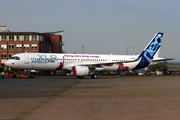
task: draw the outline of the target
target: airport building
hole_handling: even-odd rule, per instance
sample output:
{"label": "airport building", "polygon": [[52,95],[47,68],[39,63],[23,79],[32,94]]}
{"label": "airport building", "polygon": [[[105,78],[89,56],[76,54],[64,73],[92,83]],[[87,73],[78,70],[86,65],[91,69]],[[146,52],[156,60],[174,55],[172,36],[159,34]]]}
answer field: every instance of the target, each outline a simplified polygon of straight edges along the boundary
{"label": "airport building", "polygon": [[6,26],[0,26],[0,47],[1,45],[0,54],[1,54],[0,59],[0,67],[4,66],[4,62],[8,59],[15,54],[20,53],[30,52],[33,53],[62,53],[62,35],[56,35],[51,33],[47,33],[29,32],[16,32],[8,30],[6,30]]}

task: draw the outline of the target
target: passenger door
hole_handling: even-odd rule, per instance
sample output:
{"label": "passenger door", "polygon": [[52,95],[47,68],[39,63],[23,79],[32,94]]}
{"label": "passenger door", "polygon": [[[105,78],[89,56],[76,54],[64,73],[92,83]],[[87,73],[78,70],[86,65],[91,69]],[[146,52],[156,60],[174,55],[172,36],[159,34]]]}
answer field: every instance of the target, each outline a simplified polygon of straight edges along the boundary
{"label": "passenger door", "polygon": [[30,62],[29,55],[25,55],[25,64],[29,64]]}

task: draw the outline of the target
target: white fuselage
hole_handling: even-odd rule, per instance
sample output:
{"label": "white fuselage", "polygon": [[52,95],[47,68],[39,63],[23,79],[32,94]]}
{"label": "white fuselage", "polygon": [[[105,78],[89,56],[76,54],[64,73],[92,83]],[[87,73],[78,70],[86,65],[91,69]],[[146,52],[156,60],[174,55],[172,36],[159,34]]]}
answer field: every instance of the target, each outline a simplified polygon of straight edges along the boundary
{"label": "white fuselage", "polygon": [[[124,65],[123,67],[128,67],[128,70],[132,69],[138,64],[138,60],[137,62],[127,63],[123,63],[123,62],[128,61],[132,61],[136,59],[138,57],[134,55],[109,55],[89,54],[65,54],[47,53],[20,53],[22,54],[17,54],[13,56],[17,56],[21,59],[19,60],[10,59],[5,62],[6,66],[11,68],[35,70],[61,70],[65,69],[68,70],[72,70],[72,67],[75,66],[79,65],[88,66],[93,66],[98,64],[102,66],[100,67],[96,66],[97,69],[95,70],[99,71],[103,70],[108,71],[123,71],[123,70],[122,65],[120,69],[119,66],[119,64],[115,64],[122,62],[123,64]],[[106,63],[115,63],[113,64],[107,64],[106,66]]]}

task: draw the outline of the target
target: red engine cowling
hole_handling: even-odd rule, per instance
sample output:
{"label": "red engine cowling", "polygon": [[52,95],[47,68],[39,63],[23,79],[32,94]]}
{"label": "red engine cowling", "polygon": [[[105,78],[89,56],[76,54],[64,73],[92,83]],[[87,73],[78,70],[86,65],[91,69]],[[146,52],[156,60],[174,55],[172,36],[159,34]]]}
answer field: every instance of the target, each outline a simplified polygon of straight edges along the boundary
{"label": "red engine cowling", "polygon": [[72,69],[73,75],[80,76],[85,76],[89,74],[89,68],[85,66],[73,66]]}
{"label": "red engine cowling", "polygon": [[53,75],[58,75],[56,76],[60,75],[58,76],[63,76],[67,75],[68,71],[66,70],[52,70],[51,73]]}

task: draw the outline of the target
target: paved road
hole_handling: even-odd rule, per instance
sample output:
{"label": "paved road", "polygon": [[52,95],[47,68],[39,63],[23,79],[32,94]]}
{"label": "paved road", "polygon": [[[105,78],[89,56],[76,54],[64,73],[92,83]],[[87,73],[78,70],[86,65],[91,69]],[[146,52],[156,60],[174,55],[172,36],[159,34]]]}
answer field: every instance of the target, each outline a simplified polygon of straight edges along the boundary
{"label": "paved road", "polygon": [[151,76],[115,77],[101,77],[98,79],[92,79],[88,78],[82,79],[77,79],[74,77],[54,77],[39,77],[35,79],[13,79],[11,78],[2,80],[0,78],[0,119],[14,119],[37,120],[41,119],[46,120],[58,120],[56,119],[65,120],[142,120],[180,120],[180,76]]}

